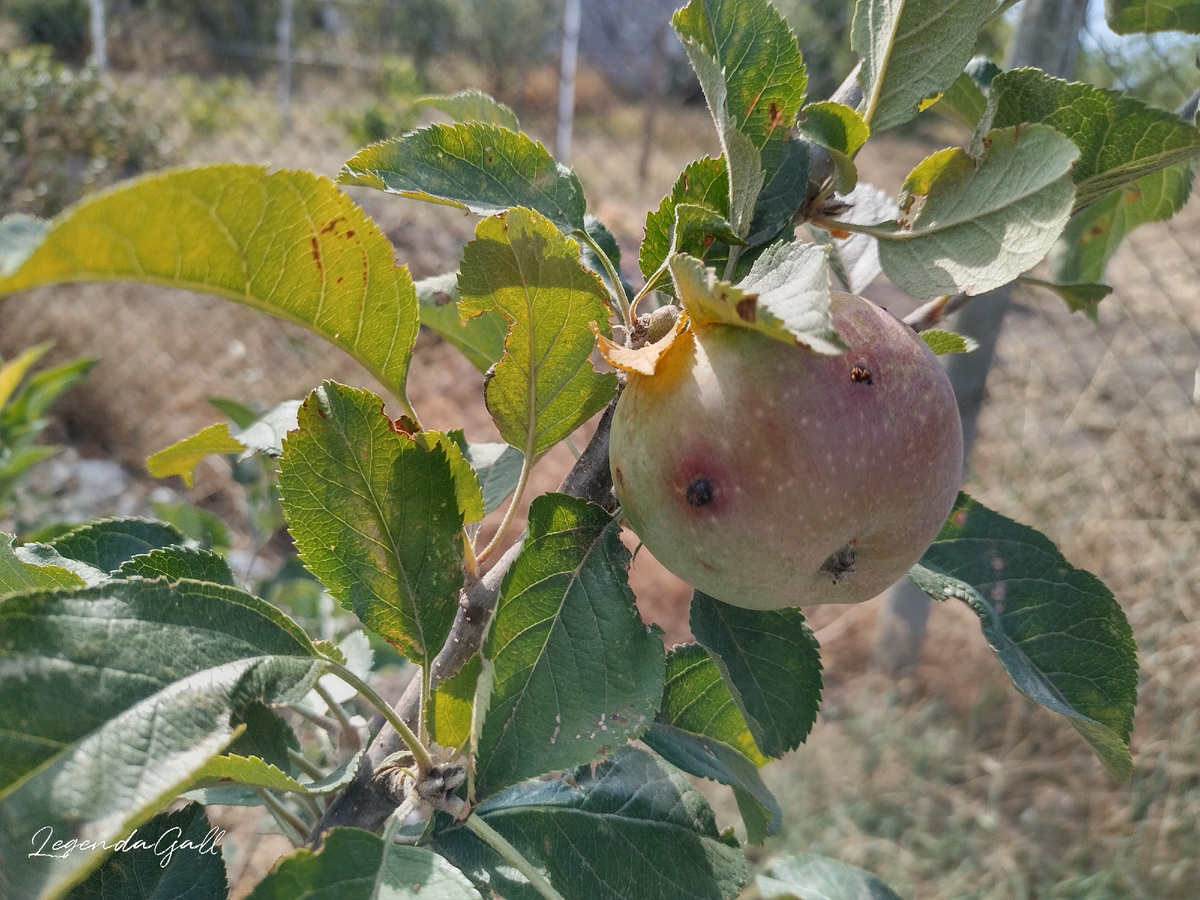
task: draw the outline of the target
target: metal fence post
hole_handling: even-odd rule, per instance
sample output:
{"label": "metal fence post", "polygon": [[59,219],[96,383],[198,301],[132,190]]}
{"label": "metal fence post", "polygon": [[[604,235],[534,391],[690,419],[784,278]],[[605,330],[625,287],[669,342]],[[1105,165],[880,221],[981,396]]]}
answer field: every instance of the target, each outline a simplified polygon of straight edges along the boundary
{"label": "metal fence post", "polygon": [[556,138],[556,159],[566,166],[570,159],[574,115],[575,87],[581,26],[581,0],[566,0],[564,20],[558,103],[558,118]]}

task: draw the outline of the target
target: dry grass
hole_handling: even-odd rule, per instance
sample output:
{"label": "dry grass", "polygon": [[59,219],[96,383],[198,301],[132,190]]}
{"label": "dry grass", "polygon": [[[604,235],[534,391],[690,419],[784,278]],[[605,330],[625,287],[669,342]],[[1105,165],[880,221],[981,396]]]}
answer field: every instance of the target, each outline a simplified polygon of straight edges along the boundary
{"label": "dry grass", "polygon": [[[1103,302],[1100,327],[1066,312],[1053,297],[1021,296],[999,347],[969,489],[992,507],[1047,532],[1074,563],[1104,578],[1128,611],[1141,651],[1143,675],[1134,739],[1135,774],[1127,785],[1114,785],[1070,726],[1015,694],[988,650],[966,607],[937,605],[932,617],[925,661],[913,678],[895,685],[869,671],[874,609],[814,610],[812,620],[825,642],[827,685],[823,717],[806,747],[766,771],[787,810],[784,831],[769,843],[765,855],[811,848],[874,869],[905,896],[933,900],[1034,898],[1184,900],[1200,898],[1200,673],[1200,421],[1197,416],[1199,205],[1194,202],[1176,224],[1139,231],[1112,267],[1118,293]],[[300,331],[220,301],[121,285],[45,290],[6,305],[0,353],[52,336],[63,354],[101,352],[106,360],[66,412],[77,439],[138,466],[145,454],[215,419],[201,398],[212,393],[267,401],[299,396],[325,376],[365,383],[355,366]],[[617,232],[631,269],[643,218],[686,162],[715,148],[703,109],[662,110],[655,124],[662,141],[644,188],[635,177],[643,118],[636,108],[616,104],[579,123],[574,161],[598,213]],[[331,175],[353,149],[329,119],[343,94],[340,85],[307,80],[292,135],[282,136],[267,89],[247,97],[237,130],[189,148],[192,162],[234,159],[308,168]],[[431,427],[465,426],[472,439],[495,439],[481,400],[481,377],[446,346],[423,336],[410,386],[413,401]],[[474,223],[460,213],[372,194],[357,195],[419,277],[451,268]],[[686,638],[686,589],[640,555],[633,576],[646,616],[665,626],[670,641]],[[864,175],[891,188],[928,147],[890,142],[863,160]],[[552,488],[571,460],[564,449],[539,467],[537,489]],[[217,473],[202,474],[201,494],[225,489]],[[544,140],[549,132],[533,110],[524,116]],[[728,817],[727,796],[719,790],[712,795]]]}

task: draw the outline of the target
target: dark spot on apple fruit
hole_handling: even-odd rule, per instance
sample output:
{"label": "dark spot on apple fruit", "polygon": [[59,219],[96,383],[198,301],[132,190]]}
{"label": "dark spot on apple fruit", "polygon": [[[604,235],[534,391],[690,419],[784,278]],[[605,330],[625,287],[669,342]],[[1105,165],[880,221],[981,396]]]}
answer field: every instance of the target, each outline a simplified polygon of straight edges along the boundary
{"label": "dark spot on apple fruit", "polygon": [[685,493],[687,503],[694,507],[702,507],[711,503],[715,495],[715,488],[712,482],[706,477],[697,477],[688,484]]}

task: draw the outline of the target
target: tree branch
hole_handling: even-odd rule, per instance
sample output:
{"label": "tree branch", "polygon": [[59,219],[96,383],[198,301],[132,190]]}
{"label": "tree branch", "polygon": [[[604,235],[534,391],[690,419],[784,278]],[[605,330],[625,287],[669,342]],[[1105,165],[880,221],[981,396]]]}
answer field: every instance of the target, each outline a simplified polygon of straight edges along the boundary
{"label": "tree branch", "polygon": [[[480,648],[497,599],[502,579],[521,551],[522,543],[518,542],[501,556],[489,571],[463,591],[449,637],[429,668],[431,691],[443,680],[453,677]],[[334,799],[308,838],[309,846],[318,846],[326,832],[333,827],[350,826],[376,831],[382,828],[396,803],[375,785],[375,769],[386,759],[404,746],[395,729],[385,724],[373,740],[353,782]],[[591,440],[559,488],[561,492],[596,503],[611,511],[615,507],[608,458],[609,433],[616,402],[614,398],[602,416]],[[414,729],[418,721],[421,679],[411,681],[394,708],[402,720]]]}

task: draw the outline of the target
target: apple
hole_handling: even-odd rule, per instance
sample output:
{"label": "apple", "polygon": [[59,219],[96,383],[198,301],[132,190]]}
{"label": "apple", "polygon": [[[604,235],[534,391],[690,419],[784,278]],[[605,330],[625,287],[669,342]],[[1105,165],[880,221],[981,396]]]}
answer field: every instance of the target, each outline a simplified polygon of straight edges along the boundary
{"label": "apple", "polygon": [[616,494],[625,518],[647,549],[674,574],[713,598],[746,608],[769,609],[820,603],[850,603],[870,599],[906,573],[933,540],[953,506],[962,477],[963,437],[953,389],[935,355],[911,328],[868,300],[841,292],[831,297],[831,322],[849,349],[841,355],[824,355],[737,325],[694,322],[676,336],[650,375],[630,372],[611,425],[610,463]]}

